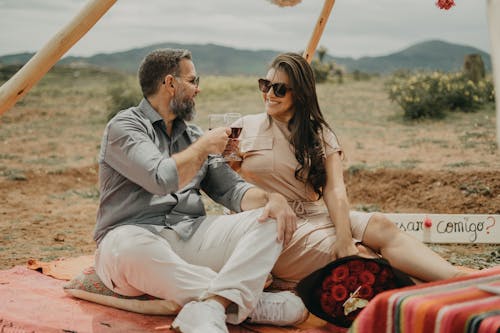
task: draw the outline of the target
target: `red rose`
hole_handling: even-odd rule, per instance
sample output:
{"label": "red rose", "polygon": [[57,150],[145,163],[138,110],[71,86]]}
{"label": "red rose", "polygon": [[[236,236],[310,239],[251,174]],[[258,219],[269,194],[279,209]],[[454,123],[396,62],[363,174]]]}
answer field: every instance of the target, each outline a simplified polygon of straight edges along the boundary
{"label": "red rose", "polygon": [[344,265],[340,265],[332,271],[332,277],[334,282],[341,282],[345,280],[349,275],[349,271],[348,267]]}
{"label": "red rose", "polygon": [[321,296],[320,300],[321,306],[324,311],[329,314],[333,312],[335,308],[335,303],[333,299],[331,298],[331,294],[329,293],[322,293]]}
{"label": "red rose", "polygon": [[349,276],[345,281],[344,286],[349,290],[347,291],[352,292],[356,290],[359,284],[358,283],[358,278],[355,276]]}
{"label": "red rose", "polygon": [[381,285],[385,285],[385,284],[388,280],[392,279],[393,275],[392,271],[386,268],[385,268],[381,270],[381,272],[377,275],[376,279],[376,283]]}
{"label": "red rose", "polygon": [[360,288],[357,296],[358,298],[369,299],[372,297],[373,297],[373,290],[371,286],[366,284],[363,284]]}
{"label": "red rose", "polygon": [[344,308],[342,303],[337,303],[332,312],[332,316],[335,317],[340,318],[344,317]]}
{"label": "red rose", "polygon": [[348,290],[342,285],[334,285],[331,290],[331,295],[334,300],[339,302],[344,300],[347,299],[348,295]]}
{"label": "red rose", "polygon": [[334,284],[333,277],[331,276],[329,276],[325,278],[322,284],[322,289],[325,291],[329,291],[333,285]]}
{"label": "red rose", "polygon": [[356,275],[363,271],[365,268],[365,267],[364,263],[360,260],[353,260],[348,262],[348,266],[349,270],[352,275]]}
{"label": "red rose", "polygon": [[375,275],[372,273],[368,271],[364,271],[359,274],[359,281],[363,284],[373,285],[375,281]]}
{"label": "red rose", "polygon": [[380,272],[380,268],[378,264],[376,262],[372,261],[369,261],[365,263],[365,269],[374,274],[378,274],[376,273]]}

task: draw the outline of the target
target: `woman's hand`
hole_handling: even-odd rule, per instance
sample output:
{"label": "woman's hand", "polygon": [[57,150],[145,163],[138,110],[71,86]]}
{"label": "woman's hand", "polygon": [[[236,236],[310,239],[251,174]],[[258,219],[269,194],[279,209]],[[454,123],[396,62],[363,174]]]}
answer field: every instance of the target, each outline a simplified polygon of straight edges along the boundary
{"label": "woman's hand", "polygon": [[281,195],[277,193],[269,193],[268,198],[268,203],[264,206],[264,210],[261,216],[258,218],[259,222],[263,222],[267,220],[267,218],[272,218],[276,219],[277,223],[278,233],[277,241],[282,242],[285,247],[288,244],[292,238],[293,234],[297,228],[297,217],[294,212],[288,204],[285,198]]}
{"label": "woman's hand", "polygon": [[332,248],[332,257],[334,260],[337,259],[344,257],[353,255],[357,255],[359,254],[359,250],[358,249],[355,245],[352,239],[353,238],[341,237],[337,237],[337,238]]}

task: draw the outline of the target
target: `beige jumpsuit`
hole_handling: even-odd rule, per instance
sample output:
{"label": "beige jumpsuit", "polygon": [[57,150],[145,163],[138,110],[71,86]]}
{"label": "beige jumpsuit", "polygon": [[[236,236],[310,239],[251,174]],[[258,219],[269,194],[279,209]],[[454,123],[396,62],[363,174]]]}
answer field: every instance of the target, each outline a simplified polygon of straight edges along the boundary
{"label": "beige jumpsuit", "polygon": [[[270,120],[267,114],[263,113],[255,115],[245,116],[243,120],[243,128],[240,138],[240,149],[243,159],[239,172],[245,180],[267,191],[280,193],[288,199],[291,206],[299,217],[298,228],[289,244],[283,251],[274,267],[272,272],[275,277],[290,281],[297,281],[332,261],[332,246],[336,238],[334,225],[328,214],[326,207],[322,199],[317,200],[317,196],[312,187],[295,178],[294,173],[298,164],[289,141],[290,134],[286,123],[280,122],[274,119]],[[359,242],[362,238],[371,214],[362,212],[350,211],[350,219],[352,234],[355,242]],[[334,134],[327,129],[324,134],[324,148],[326,156],[342,151]]]}

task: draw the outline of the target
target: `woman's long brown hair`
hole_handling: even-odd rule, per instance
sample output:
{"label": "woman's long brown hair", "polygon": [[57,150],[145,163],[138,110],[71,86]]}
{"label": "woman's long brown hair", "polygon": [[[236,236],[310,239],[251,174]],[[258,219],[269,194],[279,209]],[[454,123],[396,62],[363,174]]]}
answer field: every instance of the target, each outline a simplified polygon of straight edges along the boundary
{"label": "woman's long brown hair", "polygon": [[293,97],[294,113],[288,124],[288,128],[291,133],[290,141],[295,151],[295,156],[299,164],[295,171],[295,178],[304,182],[311,184],[315,192],[322,198],[323,192],[323,188],[326,183],[325,158],[323,146],[323,131],[325,128],[333,131],[324,118],[319,106],[316,91],[314,74],[312,68],[301,55],[294,53],[285,53],[276,57],[271,64],[271,68],[286,73],[289,79],[289,86],[292,90]]}

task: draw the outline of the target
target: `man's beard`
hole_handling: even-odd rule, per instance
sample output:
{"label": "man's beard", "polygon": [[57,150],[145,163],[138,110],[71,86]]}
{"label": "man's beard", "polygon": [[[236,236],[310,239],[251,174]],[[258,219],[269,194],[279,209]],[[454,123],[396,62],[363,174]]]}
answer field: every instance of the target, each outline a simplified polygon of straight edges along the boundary
{"label": "man's beard", "polygon": [[170,102],[170,106],[174,114],[179,120],[189,121],[193,119],[196,113],[194,100],[192,98],[184,99],[184,94],[177,94]]}

